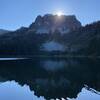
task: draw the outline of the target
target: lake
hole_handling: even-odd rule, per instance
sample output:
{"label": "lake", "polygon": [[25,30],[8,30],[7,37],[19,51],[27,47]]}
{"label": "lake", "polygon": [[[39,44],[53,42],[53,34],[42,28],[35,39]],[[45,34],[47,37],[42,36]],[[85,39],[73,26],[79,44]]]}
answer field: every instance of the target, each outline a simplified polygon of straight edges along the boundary
{"label": "lake", "polygon": [[100,100],[100,59],[86,58],[82,57],[84,58],[56,58],[50,57],[52,58],[47,57],[41,58],[43,57],[35,57],[30,59],[18,58],[0,58],[0,100]]}

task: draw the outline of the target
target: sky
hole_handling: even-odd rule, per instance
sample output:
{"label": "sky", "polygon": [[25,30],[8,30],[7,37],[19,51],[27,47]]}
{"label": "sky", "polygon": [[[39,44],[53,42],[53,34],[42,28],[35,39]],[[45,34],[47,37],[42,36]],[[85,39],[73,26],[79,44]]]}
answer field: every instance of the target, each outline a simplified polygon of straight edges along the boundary
{"label": "sky", "polygon": [[65,15],[76,15],[77,19],[83,24],[81,25],[85,25],[93,22],[96,21],[100,20],[100,0],[0,0],[0,29],[15,30],[21,27],[22,26],[28,27],[31,23],[35,21],[35,19],[38,15],[51,14],[56,14],[57,12],[61,12]]}

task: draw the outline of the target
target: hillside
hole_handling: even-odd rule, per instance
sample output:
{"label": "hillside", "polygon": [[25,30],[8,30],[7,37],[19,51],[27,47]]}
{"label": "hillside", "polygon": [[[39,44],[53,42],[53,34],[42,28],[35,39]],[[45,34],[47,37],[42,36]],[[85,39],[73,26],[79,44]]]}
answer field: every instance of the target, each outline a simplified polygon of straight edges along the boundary
{"label": "hillside", "polygon": [[[83,27],[81,24],[74,15],[69,16],[65,16],[63,15],[61,20],[61,16],[60,18],[60,22],[55,20],[58,20],[58,16],[54,15],[44,15],[43,17],[39,16],[36,19],[28,28],[24,27],[21,28],[13,32],[9,32],[0,36],[0,56],[8,56],[21,55],[25,56],[30,55],[49,54],[49,55],[56,54],[64,54],[69,55],[67,54],[76,55],[93,55],[98,56],[100,55],[99,50],[100,52],[100,21],[89,24]],[[49,30],[47,31],[43,31],[44,29]],[[64,27],[64,31],[63,29]]]}

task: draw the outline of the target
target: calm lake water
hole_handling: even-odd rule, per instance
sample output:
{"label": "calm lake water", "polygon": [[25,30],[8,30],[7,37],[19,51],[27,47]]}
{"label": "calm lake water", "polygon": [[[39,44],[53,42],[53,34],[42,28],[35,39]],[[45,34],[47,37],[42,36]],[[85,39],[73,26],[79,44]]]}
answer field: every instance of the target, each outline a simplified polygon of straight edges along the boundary
{"label": "calm lake water", "polygon": [[27,59],[19,58],[21,59],[15,58],[0,58],[0,100],[55,100],[100,100],[100,59],[77,58],[69,58],[71,59],[65,58],[67,59],[61,58],[39,58]]}

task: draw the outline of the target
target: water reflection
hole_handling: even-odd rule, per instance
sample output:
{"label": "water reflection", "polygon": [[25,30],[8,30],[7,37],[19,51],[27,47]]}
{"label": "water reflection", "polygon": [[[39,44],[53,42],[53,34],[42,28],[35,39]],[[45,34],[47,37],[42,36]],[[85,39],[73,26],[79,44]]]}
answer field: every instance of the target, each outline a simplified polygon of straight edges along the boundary
{"label": "water reflection", "polygon": [[66,64],[66,68],[67,66],[67,65],[65,61],[63,60],[58,61],[52,60],[47,60],[45,61],[40,61],[40,66],[44,68],[45,70],[50,71],[54,71],[59,70],[64,68]]}
{"label": "water reflection", "polygon": [[31,93],[29,86],[25,85],[24,86],[20,86],[17,82],[13,81],[9,82],[11,81],[6,81],[8,82],[1,83],[0,86],[0,100],[44,100],[44,98],[43,97],[37,98],[39,97],[35,96],[33,90]]}
{"label": "water reflection", "polygon": [[[3,100],[45,100],[44,97],[38,97],[34,95],[34,91],[31,91],[29,87],[29,86],[26,85],[22,86],[17,83],[18,82],[12,81],[6,81],[8,82],[1,83],[0,86],[0,99]],[[100,96],[96,94],[91,92],[92,91],[89,91],[85,88],[83,88],[81,92],[82,93],[79,93],[76,99],[74,99],[66,98],[66,99],[67,100],[67,99],[70,100],[100,100]],[[61,99],[64,100],[65,100],[64,98]],[[55,99],[58,100],[60,99]]]}
{"label": "water reflection", "polygon": [[[64,98],[66,99],[67,97],[70,98],[77,98],[77,96],[81,91],[84,86],[85,85],[89,86],[86,88],[90,91],[92,90],[88,87],[90,87],[97,90],[98,91],[100,91],[100,60],[98,59],[55,59],[57,58],[49,59],[45,58],[45,59],[33,58],[35,59],[25,59],[9,61],[0,61],[0,81],[3,82],[10,80],[14,80],[19,83],[22,87],[25,83],[26,84],[29,86],[31,92],[32,91],[34,91],[33,95],[34,94],[38,97],[42,96],[43,97],[48,100],[50,99],[54,99],[59,98],[59,99]],[[89,100],[84,98],[80,100]],[[97,92],[94,91],[95,94],[97,94]],[[98,95],[100,100],[100,96],[98,93]],[[81,99],[77,99],[75,100],[79,100]],[[29,91],[29,90],[25,90],[28,91]],[[29,100],[31,99],[26,99]],[[34,100],[33,98],[32,100]],[[83,92],[84,94],[84,91]]]}

